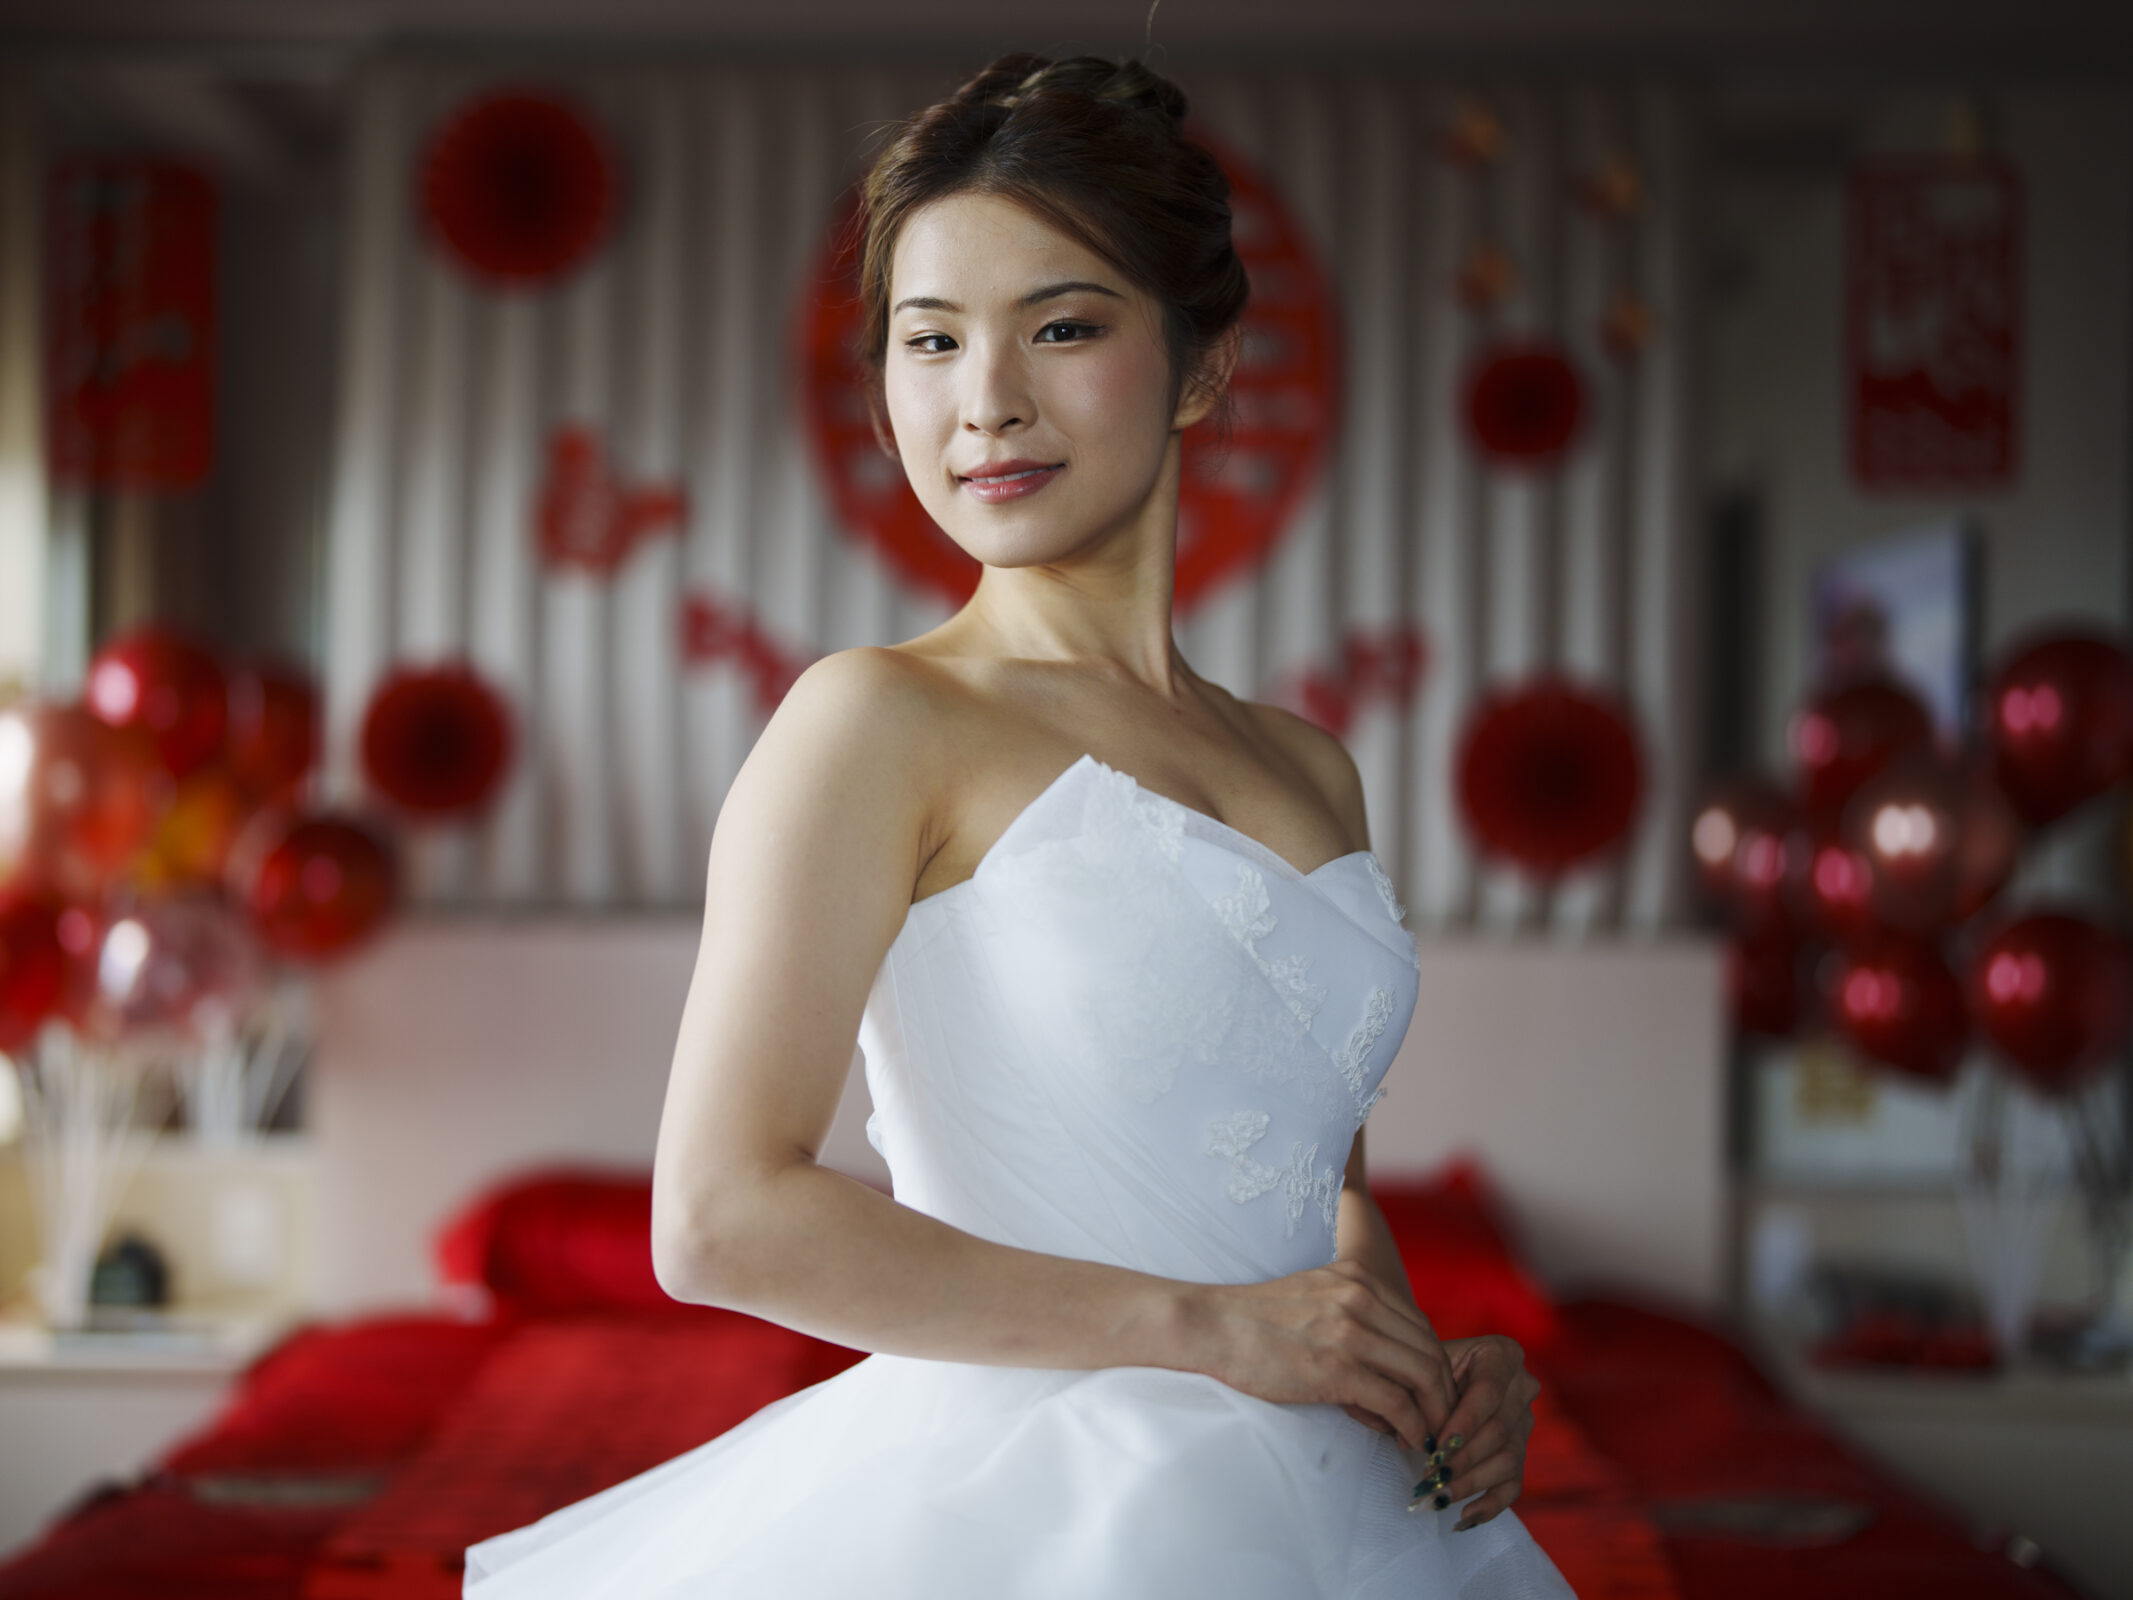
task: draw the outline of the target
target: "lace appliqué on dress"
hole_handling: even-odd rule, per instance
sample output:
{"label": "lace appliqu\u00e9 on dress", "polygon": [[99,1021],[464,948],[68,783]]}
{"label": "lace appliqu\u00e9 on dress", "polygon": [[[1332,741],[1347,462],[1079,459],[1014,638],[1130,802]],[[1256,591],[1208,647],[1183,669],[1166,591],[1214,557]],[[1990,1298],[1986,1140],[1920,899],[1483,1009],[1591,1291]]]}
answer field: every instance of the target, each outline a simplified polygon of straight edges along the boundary
{"label": "lace appliqu\u00e9 on dress", "polygon": [[1243,1110],[1218,1119],[1210,1126],[1207,1154],[1230,1162],[1225,1188],[1230,1200],[1243,1205],[1277,1188],[1283,1192],[1287,1222],[1286,1235],[1292,1237],[1308,1206],[1315,1200],[1329,1230],[1336,1226],[1344,1173],[1336,1166],[1315,1169],[1318,1142],[1292,1144],[1289,1161],[1278,1168],[1256,1161],[1248,1152],[1266,1135],[1271,1119],[1267,1112]]}
{"label": "lace appliqu\u00e9 on dress", "polygon": [[1366,1001],[1365,1013],[1342,1046],[1334,1054],[1334,1063],[1347,1083],[1356,1104],[1356,1124],[1360,1128],[1384,1090],[1382,1083],[1372,1092],[1365,1094],[1366,1066],[1370,1054],[1389,1022],[1393,1008],[1392,994],[1382,986],[1373,986]]}
{"label": "lace appliqu\u00e9 on dress", "polygon": [[1214,899],[1211,904],[1227,930],[1249,954],[1262,973],[1267,976],[1291,1013],[1307,1027],[1325,1001],[1327,989],[1309,982],[1310,955],[1299,952],[1269,960],[1261,956],[1256,945],[1277,927],[1269,890],[1260,871],[1250,863],[1236,862],[1238,889],[1231,894]]}
{"label": "lace appliqu\u00e9 on dress", "polygon": [[1398,898],[1395,887],[1391,879],[1375,856],[1367,854],[1362,858],[1391,920],[1398,922],[1403,921],[1407,910]]}

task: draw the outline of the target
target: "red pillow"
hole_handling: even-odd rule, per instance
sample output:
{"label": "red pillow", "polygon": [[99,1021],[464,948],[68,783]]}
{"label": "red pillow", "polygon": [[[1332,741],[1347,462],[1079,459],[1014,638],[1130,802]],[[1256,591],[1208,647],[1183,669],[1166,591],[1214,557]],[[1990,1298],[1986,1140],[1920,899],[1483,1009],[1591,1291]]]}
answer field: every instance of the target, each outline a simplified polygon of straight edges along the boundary
{"label": "red pillow", "polygon": [[1463,1154],[1428,1176],[1373,1179],[1368,1187],[1389,1224],[1419,1305],[1442,1338],[1458,1338],[1498,1332],[1514,1339],[1529,1353],[1543,1350],[1561,1336],[1560,1313],[1545,1288],[1520,1260],[1505,1210],[1476,1158]]}
{"label": "red pillow", "polygon": [[440,1279],[450,1289],[485,1291],[498,1311],[510,1314],[551,1315],[599,1311],[698,1311],[668,1296],[654,1277],[650,1247],[651,1189],[648,1175],[563,1167],[518,1175],[481,1196],[440,1230],[434,1247]]}

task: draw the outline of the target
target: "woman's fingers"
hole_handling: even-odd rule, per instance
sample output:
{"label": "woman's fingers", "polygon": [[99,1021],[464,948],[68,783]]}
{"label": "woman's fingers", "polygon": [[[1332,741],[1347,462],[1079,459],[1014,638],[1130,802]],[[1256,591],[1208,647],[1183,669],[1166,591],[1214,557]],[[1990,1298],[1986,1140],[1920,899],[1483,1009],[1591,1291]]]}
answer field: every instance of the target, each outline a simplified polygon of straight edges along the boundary
{"label": "woman's fingers", "polygon": [[1462,1509],[1459,1519],[1455,1524],[1454,1531],[1463,1531],[1492,1519],[1510,1506],[1518,1496],[1521,1487],[1520,1480],[1515,1477],[1494,1488]]}

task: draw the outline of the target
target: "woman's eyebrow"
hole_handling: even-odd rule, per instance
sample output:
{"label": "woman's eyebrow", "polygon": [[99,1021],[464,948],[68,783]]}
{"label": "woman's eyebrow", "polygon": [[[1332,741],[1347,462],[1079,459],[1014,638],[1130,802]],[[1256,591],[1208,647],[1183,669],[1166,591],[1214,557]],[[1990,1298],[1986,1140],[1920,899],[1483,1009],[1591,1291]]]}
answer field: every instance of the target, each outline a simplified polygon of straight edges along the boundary
{"label": "woman's eyebrow", "polygon": [[[1023,296],[1019,304],[1025,307],[1078,291],[1093,292],[1115,298],[1125,298],[1119,292],[1102,284],[1083,280],[1070,280],[1043,286]],[[907,308],[958,313],[964,309],[959,304],[933,296],[913,296],[899,301],[892,309],[892,315]]]}

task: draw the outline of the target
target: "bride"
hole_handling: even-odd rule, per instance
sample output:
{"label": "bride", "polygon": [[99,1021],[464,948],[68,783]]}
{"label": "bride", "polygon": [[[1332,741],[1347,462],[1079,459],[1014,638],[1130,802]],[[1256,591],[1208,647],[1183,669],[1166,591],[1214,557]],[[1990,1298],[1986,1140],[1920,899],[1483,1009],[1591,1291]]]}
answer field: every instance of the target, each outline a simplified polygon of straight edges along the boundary
{"label": "bride", "polygon": [[[671,1295],[756,1315],[874,1355],[656,1469],[468,1551],[467,1595],[821,1597],[1556,1597],[1570,1590],[1513,1513],[1537,1388],[1510,1338],[1438,1340],[1365,1184],[1362,1123],[1414,1009],[1417,959],[1389,880],[1369,848],[1358,772],[1337,740],[1284,710],[1238,700],[1191,670],[1170,630],[1182,432],[1222,407],[1247,294],[1220,167],[1182,132],[1183,94],[1141,64],[1010,55],[902,125],[866,180],[861,291],[878,431],[941,530],[984,565],[974,597],[945,624],[902,645],[837,651],[806,670],[772,716],[725,798],[709,853],[705,922],[658,1135],[652,1248]],[[895,1198],[818,1164],[857,1032]]]}

